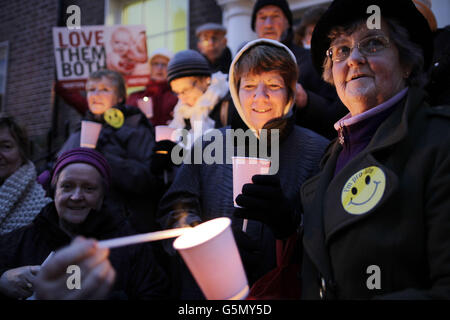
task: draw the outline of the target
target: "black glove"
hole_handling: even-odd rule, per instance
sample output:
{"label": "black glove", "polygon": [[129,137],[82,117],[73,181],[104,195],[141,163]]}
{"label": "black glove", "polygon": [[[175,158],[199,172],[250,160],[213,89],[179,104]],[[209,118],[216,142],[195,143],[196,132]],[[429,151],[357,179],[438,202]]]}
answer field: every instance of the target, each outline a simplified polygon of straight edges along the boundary
{"label": "black glove", "polygon": [[[232,229],[233,235],[243,264],[247,274],[247,278],[253,278],[251,274],[253,270],[257,269],[261,262],[261,252],[259,251],[260,243],[256,240],[251,239],[248,234],[241,230],[242,226],[233,226]],[[252,279],[252,281],[256,279]]]}
{"label": "black glove", "polygon": [[243,208],[236,208],[233,215],[238,218],[256,220],[265,224],[270,228],[277,239],[285,239],[294,232],[298,228],[295,224],[295,211],[294,207],[284,195],[281,186],[278,175],[254,175],[252,178],[253,184],[245,184],[240,195],[236,199],[236,203]]}
{"label": "black glove", "polygon": [[171,160],[171,154],[173,147],[177,144],[169,140],[163,140],[156,142],[153,151],[151,158],[151,164],[150,168],[153,174],[161,174],[165,170],[170,170],[174,164]]}

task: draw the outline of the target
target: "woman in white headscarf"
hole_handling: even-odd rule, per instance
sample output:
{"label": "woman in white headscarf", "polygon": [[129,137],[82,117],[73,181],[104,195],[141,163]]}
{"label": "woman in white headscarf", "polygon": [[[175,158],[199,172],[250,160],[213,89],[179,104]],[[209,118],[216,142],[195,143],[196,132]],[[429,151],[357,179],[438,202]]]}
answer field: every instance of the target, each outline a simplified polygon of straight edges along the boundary
{"label": "woman in white headscarf", "polygon": [[[295,57],[287,47],[276,41],[265,39],[259,39],[246,44],[236,56],[231,65],[229,82],[231,96],[243,123],[241,127],[225,127],[214,133],[212,141],[200,142],[203,151],[222,140],[223,146],[222,158],[210,164],[203,163],[185,164],[181,166],[173,183],[161,201],[158,215],[164,228],[172,228],[197,224],[218,217],[231,217],[233,230],[250,284],[275,266],[275,234],[281,237],[298,228],[299,222],[295,220],[294,206],[298,204],[300,187],[305,180],[319,170],[319,161],[327,144],[327,140],[309,130],[294,125],[294,119],[292,109],[295,98],[295,86],[298,75]],[[258,140],[264,136],[261,129],[267,129],[269,135],[276,132],[271,129],[279,129],[279,139],[269,145],[271,157],[277,157],[274,153],[278,152],[279,166],[274,175],[254,175],[252,184],[246,184],[243,189],[243,193],[237,197],[236,203],[246,209],[235,209],[233,202],[233,180],[231,160],[232,155],[256,156],[261,157],[264,150],[259,150],[258,154],[253,155],[251,150],[259,145]],[[234,150],[226,150],[227,129],[251,129],[246,133],[250,140],[232,141],[230,145]],[[187,280],[190,274],[186,271],[186,276],[181,282],[182,298],[199,298]],[[246,232],[242,231],[243,215],[252,216],[256,212],[263,212],[267,219],[266,224],[249,219]],[[288,229],[281,228],[276,224],[282,211],[292,222]],[[267,198],[263,201],[253,202],[253,192],[263,193]]]}

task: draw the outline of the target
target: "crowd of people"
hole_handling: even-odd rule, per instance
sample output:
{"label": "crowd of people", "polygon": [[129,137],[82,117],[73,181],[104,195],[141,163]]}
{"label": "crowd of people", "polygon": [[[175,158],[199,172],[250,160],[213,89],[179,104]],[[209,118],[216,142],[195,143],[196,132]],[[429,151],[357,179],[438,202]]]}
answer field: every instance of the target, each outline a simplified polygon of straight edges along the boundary
{"label": "crowd of people", "polygon": [[[245,43],[233,57],[227,45],[226,30],[221,24],[207,23],[196,29],[197,50],[185,50],[175,53],[160,48],[149,55],[150,79],[144,90],[127,95],[124,79],[118,72],[106,69],[93,72],[86,82],[86,98],[71,95],[56,85],[55,91],[84,116],[79,126],[62,145],[50,170],[38,173],[30,157],[26,132],[9,116],[0,116],[0,299],[205,299],[202,292],[170,240],[109,249],[99,246],[101,240],[172,228],[191,227],[218,217],[229,217],[250,288],[277,266],[277,243],[297,242],[298,269],[288,285],[299,288],[301,299],[449,299],[450,245],[450,126],[449,47],[441,40],[449,38],[449,28],[437,29],[429,1],[395,0],[335,0],[326,8],[320,7],[307,11],[300,25],[294,27],[292,13],[286,0],[256,0],[250,25],[259,38]],[[280,139],[268,145],[266,156],[277,151],[278,167],[274,174],[256,174],[234,200],[232,155],[253,156],[254,142],[262,139],[263,131]],[[228,129],[248,131],[255,139],[234,140],[222,144],[213,163],[196,163],[194,149],[209,150],[218,142],[226,140]],[[102,125],[94,147],[80,146],[85,121]],[[67,288],[67,266],[78,265],[83,274],[79,291]],[[379,28],[369,29],[367,7],[377,4],[381,13]],[[166,126],[183,134],[172,138],[156,139],[156,126]],[[368,270],[375,265],[381,273],[381,285],[368,286]],[[188,152],[183,164],[172,161],[177,147]],[[152,113],[145,111],[150,100]],[[214,129],[217,134],[204,140]]]}

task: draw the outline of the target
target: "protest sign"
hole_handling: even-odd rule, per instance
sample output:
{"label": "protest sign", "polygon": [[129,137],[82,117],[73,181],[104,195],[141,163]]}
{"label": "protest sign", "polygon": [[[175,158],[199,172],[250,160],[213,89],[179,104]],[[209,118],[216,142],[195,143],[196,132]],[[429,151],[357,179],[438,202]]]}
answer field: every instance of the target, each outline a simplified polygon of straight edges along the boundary
{"label": "protest sign", "polygon": [[94,71],[107,68],[121,73],[129,87],[138,86],[144,86],[148,82],[150,71],[147,52],[145,26],[122,26],[83,26],[79,29],[69,29],[65,27],[53,28],[53,37],[55,57],[57,72],[57,78],[64,88],[77,90],[84,89],[86,79]]}

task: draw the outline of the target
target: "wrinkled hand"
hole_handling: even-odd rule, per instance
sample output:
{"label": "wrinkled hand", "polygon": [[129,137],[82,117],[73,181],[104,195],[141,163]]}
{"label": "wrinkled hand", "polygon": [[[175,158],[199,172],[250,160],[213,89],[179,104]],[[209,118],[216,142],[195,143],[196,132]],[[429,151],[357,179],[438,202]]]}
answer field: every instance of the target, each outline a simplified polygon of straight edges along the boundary
{"label": "wrinkled hand", "polygon": [[293,206],[288,199],[284,196],[278,175],[254,175],[252,178],[253,183],[245,184],[240,195],[236,199],[236,203],[243,208],[236,208],[234,212],[234,217],[260,221],[268,226],[272,231],[275,237],[279,239],[284,239],[293,233],[296,229],[295,221],[294,217],[295,211]]}
{"label": "wrinkled hand", "polygon": [[171,159],[171,153],[174,146],[177,144],[169,140],[163,140],[156,142],[153,151],[151,158],[151,166],[150,168],[153,174],[159,174],[166,170],[171,169],[174,164]]}
{"label": "wrinkled hand", "polygon": [[[104,299],[110,291],[114,282],[116,274],[108,259],[109,249],[99,249],[96,240],[87,240],[81,237],[77,237],[70,245],[56,252],[54,256],[42,267],[35,281],[35,291],[36,299],[46,299],[50,300],[61,299],[65,300],[90,299]],[[80,267],[81,283],[81,288],[69,290],[67,284],[68,277],[67,268],[71,265],[76,265]]]}
{"label": "wrinkled hand", "polygon": [[40,266],[25,266],[11,269],[3,273],[0,278],[0,291],[4,294],[12,298],[19,299],[23,299],[31,296],[33,292],[33,288],[37,273],[40,269]]}

